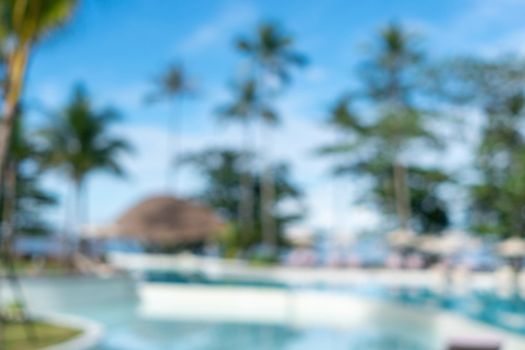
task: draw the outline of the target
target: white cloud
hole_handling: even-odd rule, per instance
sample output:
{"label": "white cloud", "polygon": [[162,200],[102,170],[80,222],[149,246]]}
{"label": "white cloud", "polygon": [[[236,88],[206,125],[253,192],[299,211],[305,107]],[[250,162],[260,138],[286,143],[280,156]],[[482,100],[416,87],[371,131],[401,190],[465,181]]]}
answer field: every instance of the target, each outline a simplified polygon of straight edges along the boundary
{"label": "white cloud", "polygon": [[320,178],[317,185],[310,187],[307,193],[308,212],[308,216],[303,224],[310,228],[317,228],[329,231],[335,234],[350,234],[357,233],[363,230],[370,230],[379,227],[381,217],[378,213],[366,205],[353,203],[352,205],[352,200],[355,200],[356,184],[353,180],[347,177],[335,179],[330,177]]}
{"label": "white cloud", "polygon": [[59,85],[52,81],[48,81],[40,84],[36,87],[35,92],[29,95],[29,101],[34,104],[35,103],[41,107],[50,108],[56,108],[63,102],[64,96],[63,90]]}
{"label": "white cloud", "polygon": [[325,81],[328,77],[328,70],[325,68],[317,65],[313,65],[308,67],[301,73],[309,82],[311,82],[315,83]]}
{"label": "white cloud", "polygon": [[108,106],[113,106],[124,111],[130,111],[138,109],[144,106],[145,97],[152,87],[147,84],[147,81],[130,83],[124,86],[109,86],[104,88],[103,91],[97,91],[94,97],[98,105],[103,107]]}
{"label": "white cloud", "polygon": [[511,53],[515,54],[524,55],[525,53],[525,47],[523,44],[525,41],[525,28],[521,27],[504,35],[503,35],[496,40],[480,45],[479,52],[490,57],[496,57],[499,55]]}
{"label": "white cloud", "polygon": [[227,6],[217,15],[199,27],[186,38],[177,48],[179,50],[187,54],[195,54],[200,52],[213,46],[223,45],[225,40],[229,39],[236,30],[256,20],[257,18],[257,12],[254,7],[246,2],[236,2]]}
{"label": "white cloud", "polygon": [[522,14],[525,10],[525,1],[521,0],[503,0],[499,1],[483,0],[470,1],[464,2],[463,11],[458,11],[456,15],[452,17],[446,27],[446,35],[438,28],[435,32],[435,37],[441,44],[449,49],[458,49],[464,53],[472,53],[474,50],[481,54],[500,54],[509,51],[522,51],[521,45],[517,42],[511,43],[512,38],[522,38],[523,28]]}

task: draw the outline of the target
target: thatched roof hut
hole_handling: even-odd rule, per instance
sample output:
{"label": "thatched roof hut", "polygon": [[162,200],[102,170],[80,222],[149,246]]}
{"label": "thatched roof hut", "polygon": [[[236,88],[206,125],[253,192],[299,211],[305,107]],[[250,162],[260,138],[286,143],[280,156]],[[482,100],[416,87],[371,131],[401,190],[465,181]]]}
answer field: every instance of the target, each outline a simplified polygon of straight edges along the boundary
{"label": "thatched roof hut", "polygon": [[203,243],[213,238],[224,228],[225,223],[213,210],[189,200],[180,199],[172,196],[155,196],[142,201],[132,207],[121,216],[112,227],[115,235],[136,239],[149,245],[160,246],[190,245]]}

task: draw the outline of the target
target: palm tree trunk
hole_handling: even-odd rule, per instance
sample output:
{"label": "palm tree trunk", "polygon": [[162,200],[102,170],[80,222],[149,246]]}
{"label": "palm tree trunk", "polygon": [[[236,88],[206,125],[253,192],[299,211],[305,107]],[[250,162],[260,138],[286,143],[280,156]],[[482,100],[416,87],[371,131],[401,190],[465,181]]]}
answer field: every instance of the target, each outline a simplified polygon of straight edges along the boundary
{"label": "palm tree trunk", "polygon": [[82,181],[76,181],[75,184],[75,217],[74,221],[75,227],[75,242],[81,237],[83,221],[83,214],[82,216],[83,208],[83,190]]}
{"label": "palm tree trunk", "polygon": [[[271,163],[267,158],[265,165],[263,163],[261,181],[261,204],[260,202],[261,212],[262,234],[264,242],[272,251],[276,246],[275,225],[273,214],[275,191],[275,186],[274,175]],[[265,136],[265,144],[269,146],[271,143],[269,132]],[[269,153],[267,148],[267,153]]]}
{"label": "palm tree trunk", "polygon": [[74,192],[75,196],[73,206],[74,206],[72,215],[73,219],[71,222],[72,224],[72,234],[69,240],[70,243],[68,255],[68,264],[70,269],[74,270],[75,266],[75,257],[77,256],[79,245],[79,239],[81,238],[82,212],[83,207],[82,204],[82,180],[76,179],[74,182]]}
{"label": "palm tree trunk", "polygon": [[273,169],[270,163],[266,168],[263,175],[263,184],[261,200],[262,200],[262,216],[263,234],[266,244],[272,249],[276,248],[277,242],[276,231],[273,208],[275,203],[275,182]]}
{"label": "palm tree trunk", "polygon": [[[275,230],[275,226],[272,212],[275,193],[273,173],[271,166],[271,162],[266,159],[266,165],[265,163],[264,152],[265,150],[267,156],[269,152],[269,148],[272,144],[269,133],[265,133],[265,125],[261,117],[260,128],[261,126],[261,136],[263,136],[264,143],[267,147],[264,151],[261,146],[261,156],[263,160],[261,165],[260,176],[260,186],[261,190],[260,203],[260,217],[263,243],[273,251],[276,243]],[[260,66],[257,62],[254,62],[254,78],[257,86],[262,90],[264,85],[263,81],[264,67]]]}
{"label": "palm tree trunk", "polygon": [[239,226],[241,230],[240,244],[245,248],[249,247],[253,233],[253,181],[250,157],[250,151],[253,139],[250,130],[250,122],[245,119],[243,134],[244,134],[243,147],[242,167],[240,179],[241,191],[241,197],[239,203]]}
{"label": "palm tree trunk", "polygon": [[6,79],[3,109],[2,112],[2,119],[0,123],[0,188],[4,180],[4,174],[2,170],[6,167],[9,146],[11,141],[12,133],[16,117],[16,107],[19,101],[22,90],[25,74],[29,51],[29,46],[27,45],[22,47],[18,47],[8,59],[7,74]]}
{"label": "palm tree trunk", "polygon": [[178,176],[178,155],[182,153],[180,152],[182,143],[180,133],[182,122],[182,106],[183,100],[181,95],[179,98],[179,113],[176,113],[176,108],[174,108],[174,115],[168,116],[167,130],[168,134],[167,143],[167,156],[168,158],[166,174],[166,191],[169,192],[171,188],[175,194],[177,194]]}
{"label": "palm tree trunk", "polygon": [[25,325],[26,336],[33,342],[36,338],[36,334],[32,323],[26,315],[26,300],[22,290],[13,260],[13,253],[12,249],[14,240],[15,232],[16,199],[17,175],[16,162],[9,161],[4,171],[5,179],[3,189],[4,199],[3,197],[2,230],[1,242],[2,244],[0,255],[7,269],[7,274],[15,300],[21,305],[21,315]]}
{"label": "palm tree trunk", "polygon": [[82,200],[83,204],[82,209],[82,215],[81,220],[83,224],[89,227],[90,225],[90,209],[88,191],[87,184],[85,184],[82,193]]}
{"label": "palm tree trunk", "polygon": [[394,193],[395,197],[395,202],[396,210],[400,225],[401,229],[409,229],[409,222],[411,214],[410,203],[410,196],[409,189],[406,182],[406,168],[398,162],[395,162],[393,168]]}
{"label": "palm tree trunk", "polygon": [[170,188],[172,183],[172,165],[170,161],[172,155],[173,147],[172,143],[173,141],[173,137],[172,133],[174,132],[172,127],[173,121],[173,116],[169,115],[168,114],[166,134],[167,132],[166,145],[166,157],[167,163],[166,167],[165,190],[168,194],[170,192]]}
{"label": "palm tree trunk", "polygon": [[69,234],[71,226],[71,218],[72,214],[71,212],[72,206],[71,201],[72,203],[72,198],[73,192],[71,188],[67,188],[64,198],[64,211],[63,224],[60,236],[61,253],[63,262],[67,262],[69,255]]}
{"label": "palm tree trunk", "polygon": [[4,201],[3,206],[2,234],[3,254],[8,255],[12,254],[12,245],[14,233],[14,220],[16,201],[16,170],[13,162],[9,162],[4,171],[5,179],[3,189]]}

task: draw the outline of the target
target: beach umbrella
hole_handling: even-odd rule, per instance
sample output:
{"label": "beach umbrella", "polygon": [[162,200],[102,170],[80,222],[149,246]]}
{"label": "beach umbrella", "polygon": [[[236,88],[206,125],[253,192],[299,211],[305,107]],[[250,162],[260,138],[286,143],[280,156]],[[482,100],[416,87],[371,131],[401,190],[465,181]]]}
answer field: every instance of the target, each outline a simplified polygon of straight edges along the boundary
{"label": "beach umbrella", "polygon": [[[479,240],[474,239],[466,233],[461,231],[448,231],[441,235],[425,235],[418,243],[418,250],[427,255],[427,265],[441,260],[445,262],[454,255],[473,248],[477,246],[481,243]],[[441,287],[443,292],[449,291],[453,284],[452,272],[448,263],[445,263],[442,267],[442,281]]]}
{"label": "beach umbrella", "polygon": [[[407,260],[408,256],[413,250],[417,241],[417,237],[414,231],[403,229],[399,229],[388,233],[387,238],[387,242],[388,246],[394,250],[398,254],[389,258],[393,258],[397,267],[405,266],[407,264]],[[391,262],[388,263],[390,266]]]}
{"label": "beach umbrella", "polygon": [[518,237],[512,237],[505,240],[498,244],[497,249],[497,253],[502,257],[512,259],[521,258],[525,257],[525,239]]}
{"label": "beach umbrella", "polygon": [[435,255],[441,257],[449,257],[461,252],[478,247],[481,243],[480,239],[475,239],[466,233],[461,231],[449,231],[441,235],[427,235],[423,236],[418,245],[418,249],[424,253]]}
{"label": "beach umbrella", "polygon": [[518,275],[520,270],[521,270],[523,259],[525,256],[525,239],[518,237],[511,237],[499,243],[496,250],[501,257],[505,258],[512,268],[513,272],[512,285],[512,289],[517,293],[519,290],[519,281]]}
{"label": "beach umbrella", "polygon": [[112,224],[105,225],[92,225],[86,226],[81,229],[81,234],[82,238],[89,239],[105,239],[114,237],[118,229],[116,225]]}
{"label": "beach umbrella", "polygon": [[387,238],[387,242],[389,246],[395,249],[402,249],[400,250],[407,249],[413,247],[417,239],[416,235],[413,231],[405,229],[399,229],[388,233]]}
{"label": "beach umbrella", "polygon": [[520,271],[522,263],[525,256],[525,239],[518,237],[511,237],[499,243],[496,250],[497,254],[507,260],[511,266],[515,271]]}
{"label": "beach umbrella", "polygon": [[297,247],[314,247],[316,238],[314,233],[310,230],[296,227],[297,228],[292,228],[286,231],[285,234],[286,239],[292,246]]}

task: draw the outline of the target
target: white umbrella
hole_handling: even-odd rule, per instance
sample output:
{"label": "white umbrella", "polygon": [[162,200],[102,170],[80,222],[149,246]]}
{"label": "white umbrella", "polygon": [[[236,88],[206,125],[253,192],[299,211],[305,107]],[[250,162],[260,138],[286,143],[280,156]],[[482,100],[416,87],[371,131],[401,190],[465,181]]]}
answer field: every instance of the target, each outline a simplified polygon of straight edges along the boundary
{"label": "white umbrella", "polygon": [[465,250],[471,249],[480,245],[480,241],[478,239],[474,239],[466,233],[459,231],[451,231],[441,236],[427,236],[420,241],[419,248],[422,252],[442,256],[450,256]]}
{"label": "white umbrella", "polygon": [[512,288],[515,292],[519,292],[519,271],[521,270],[522,260],[525,255],[525,239],[518,237],[512,237],[505,240],[498,244],[497,249],[498,254],[506,259],[510,265],[513,271],[513,277],[511,283]]}
{"label": "white umbrella", "polygon": [[107,225],[87,226],[83,228],[82,232],[82,237],[90,239],[99,239],[115,237],[117,235],[118,229],[117,225],[113,224],[109,224]]}
{"label": "white umbrella", "polygon": [[413,231],[405,229],[401,229],[390,232],[388,235],[387,241],[390,246],[394,248],[406,248],[410,247],[414,245],[416,241],[416,235]]}
{"label": "white umbrella", "polygon": [[503,257],[508,258],[518,258],[525,257],[525,239],[518,237],[511,237],[498,244],[497,249],[498,254]]}

